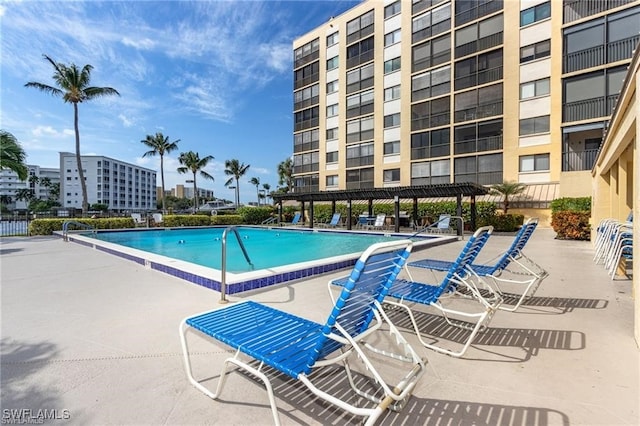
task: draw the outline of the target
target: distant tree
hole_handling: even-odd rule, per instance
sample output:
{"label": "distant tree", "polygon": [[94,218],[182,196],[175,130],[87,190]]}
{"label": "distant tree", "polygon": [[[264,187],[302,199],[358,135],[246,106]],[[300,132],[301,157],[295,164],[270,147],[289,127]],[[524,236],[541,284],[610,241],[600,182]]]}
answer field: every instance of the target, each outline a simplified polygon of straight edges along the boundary
{"label": "distant tree", "polygon": [[48,189],[48,199],[52,201],[59,201],[60,197],[60,183],[58,182],[56,183],[52,183],[47,187]]}
{"label": "distant tree", "polygon": [[0,130],[0,169],[7,169],[15,172],[20,180],[26,180],[28,176],[28,170],[25,163],[26,159],[26,154],[14,135],[4,130]]}
{"label": "distant tree", "polygon": [[95,203],[90,206],[90,210],[95,211],[100,211],[104,212],[108,211],[108,205],[100,203]]}
{"label": "distant tree", "polygon": [[35,195],[34,191],[30,188],[23,188],[16,190],[16,191],[14,195],[16,200],[19,201],[23,201],[30,202],[35,199]]}
{"label": "distant tree", "polygon": [[229,186],[235,179],[235,204],[237,208],[240,205],[239,194],[239,179],[245,175],[248,170],[250,166],[240,162],[236,158],[231,160],[225,160],[225,175],[232,176],[225,182],[225,186]]}
{"label": "distant tree", "polygon": [[293,172],[293,162],[291,158],[287,158],[287,159],[278,164],[277,170],[279,177],[279,185],[284,185],[282,192],[288,193],[292,190],[293,186],[293,180],[292,176]]}
{"label": "distant tree", "polygon": [[527,185],[525,184],[513,181],[504,181],[503,183],[491,185],[491,189],[490,194],[495,195],[503,195],[504,214],[507,214],[509,206],[509,198],[522,193],[526,189]]}
{"label": "distant tree", "polygon": [[82,206],[83,213],[86,213],[88,209],[88,202],[87,189],[81,160],[79,128],[78,121],[78,104],[87,101],[100,97],[115,95],[119,96],[119,92],[115,89],[110,87],[97,87],[89,86],[91,78],[91,72],[94,66],[87,64],[81,69],[73,63],[66,65],[62,63],[57,63],[47,55],[43,55],[44,59],[48,61],[54,68],[54,73],[52,77],[57,87],[55,87],[38,82],[27,82],[24,87],[31,87],[52,95],[63,99],[64,103],[72,103],[74,112],[75,150],[77,167],[81,186],[83,199]]}
{"label": "distant tree", "polygon": [[11,196],[6,194],[2,194],[1,196],[0,194],[0,203],[2,206],[6,206],[10,205],[13,201],[12,197]]}
{"label": "distant tree", "polygon": [[270,197],[270,193],[271,185],[267,183],[264,183],[262,186],[265,192],[264,196],[267,198],[267,201]]}
{"label": "distant tree", "polygon": [[257,177],[252,177],[248,182],[256,187],[257,194],[257,198],[258,206],[260,206],[260,200],[261,196],[259,187],[260,185],[260,179]]}
{"label": "distant tree", "polygon": [[177,169],[178,172],[182,174],[189,172],[193,174],[194,205],[194,213],[198,210],[199,203],[196,179],[197,174],[206,179],[214,181],[214,177],[205,171],[204,170],[208,163],[214,159],[214,157],[210,155],[200,158],[198,153],[191,151],[181,153],[178,159],[182,166]]}
{"label": "distant tree", "polygon": [[161,200],[162,204],[162,211],[166,213],[165,190],[165,186],[164,169],[163,165],[164,155],[170,153],[178,148],[179,139],[170,143],[168,136],[164,136],[161,132],[158,132],[154,135],[147,135],[145,139],[140,141],[145,145],[151,149],[143,154],[143,157],[159,155],[160,159],[160,172],[161,176],[162,198]]}

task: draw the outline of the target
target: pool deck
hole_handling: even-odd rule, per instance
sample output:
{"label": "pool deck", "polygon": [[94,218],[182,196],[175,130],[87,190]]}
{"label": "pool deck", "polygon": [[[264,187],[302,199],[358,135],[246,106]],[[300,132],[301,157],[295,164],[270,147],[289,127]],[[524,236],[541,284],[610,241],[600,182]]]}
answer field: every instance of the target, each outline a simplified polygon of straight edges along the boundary
{"label": "pool deck", "polygon": [[[9,422],[7,410],[55,410],[61,419],[45,422],[51,424],[154,424],[272,424],[271,413],[263,386],[240,373],[231,373],[219,402],[211,400],[186,382],[177,328],[182,318],[218,306],[219,293],[125,260],[53,237],[0,238],[1,298],[1,405],[4,424]],[[525,252],[550,272],[534,299],[516,313],[499,311],[488,329],[460,360],[422,348],[410,333],[404,333],[418,351],[429,359],[429,367],[403,412],[387,412],[380,424],[636,425],[640,423],[640,352],[633,336],[633,304],[629,279],[610,280],[602,266],[592,263],[593,251],[590,242],[558,241],[550,229],[537,229]],[[347,271],[228,297],[233,302],[250,298],[319,322],[326,320],[331,304],[325,283]],[[276,377],[274,382],[280,417],[284,424],[355,424],[358,419],[317,401],[298,384]],[[224,349],[194,337],[192,349],[196,374],[203,377],[217,377],[219,362],[230,354]],[[425,257],[453,259],[465,242],[461,241],[415,253],[413,260]],[[458,342],[459,334],[438,326],[438,319],[425,310],[424,318],[438,340],[446,346]],[[510,245],[513,236],[496,235],[489,242],[481,258],[488,259]],[[344,392],[344,379],[329,384],[338,392]],[[397,373],[393,363],[383,365],[383,373]]]}

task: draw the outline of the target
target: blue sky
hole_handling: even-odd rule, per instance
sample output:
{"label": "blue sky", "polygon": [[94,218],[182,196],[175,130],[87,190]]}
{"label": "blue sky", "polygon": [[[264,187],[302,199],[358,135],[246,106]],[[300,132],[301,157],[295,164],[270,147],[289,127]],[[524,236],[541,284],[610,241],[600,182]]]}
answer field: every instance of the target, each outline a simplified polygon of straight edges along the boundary
{"label": "blue sky", "polygon": [[73,108],[61,100],[23,85],[30,80],[52,85],[52,67],[41,55],[46,54],[58,62],[93,65],[91,85],[114,87],[122,97],[101,98],[79,106],[82,155],[104,155],[160,171],[158,158],[141,158],[146,149],[139,141],[159,131],[172,140],[180,139],[178,150],[165,158],[165,176],[167,189],[189,178],[176,173],[178,153],[193,150],[202,156],[211,155],[216,159],[207,170],[215,178],[214,182],[199,180],[199,186],[213,190],[219,198],[234,199],[233,192],[225,187],[224,161],[233,158],[251,166],[241,186],[241,202],[256,201],[256,190],[246,181],[255,176],[275,189],[278,180],[277,164],[292,155],[292,43],[294,39],[354,6],[359,1],[121,1],[115,2],[79,1],[0,1],[1,48],[0,127],[16,136],[28,155],[27,163],[58,168],[58,151],[74,152]]}

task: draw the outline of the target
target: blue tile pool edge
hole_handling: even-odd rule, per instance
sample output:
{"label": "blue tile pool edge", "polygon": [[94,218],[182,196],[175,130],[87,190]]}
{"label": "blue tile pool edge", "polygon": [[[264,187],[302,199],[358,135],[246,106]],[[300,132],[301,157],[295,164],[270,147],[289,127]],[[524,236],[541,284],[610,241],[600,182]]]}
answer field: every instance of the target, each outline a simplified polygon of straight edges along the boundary
{"label": "blue tile pool edge", "polygon": [[[338,260],[319,265],[313,265],[276,273],[261,277],[226,284],[226,294],[234,294],[262,288],[287,282],[315,276],[353,267],[360,254],[338,256]],[[98,250],[136,263],[156,271],[164,273],[203,287],[220,292],[221,282],[194,272],[188,271],[140,256],[120,251],[113,248],[102,246],[103,241],[91,239],[86,239],[81,235],[68,234],[68,241]],[[414,251],[418,251],[455,241],[456,237],[440,237],[431,238],[428,245],[426,238],[423,244],[414,244]],[[406,237],[410,235],[390,233],[385,235],[392,237]],[[145,253],[135,249],[128,249],[131,251]],[[116,244],[106,243],[114,246],[123,247]],[[296,264],[286,265],[295,267]],[[61,233],[54,233],[61,237]],[[214,271],[219,271],[209,268],[205,268]]]}

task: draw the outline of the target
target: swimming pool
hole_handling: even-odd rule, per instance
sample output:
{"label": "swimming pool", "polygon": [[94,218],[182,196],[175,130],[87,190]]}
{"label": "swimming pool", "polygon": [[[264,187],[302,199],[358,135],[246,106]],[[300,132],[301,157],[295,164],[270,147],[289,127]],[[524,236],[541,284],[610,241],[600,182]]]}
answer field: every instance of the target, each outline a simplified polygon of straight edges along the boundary
{"label": "swimming pool", "polygon": [[[340,230],[321,230],[251,227],[237,227],[238,233],[246,249],[252,264],[248,264],[233,233],[227,234],[227,293],[231,294],[351,267],[363,251],[373,243],[392,239],[407,238],[407,234],[384,234],[365,232],[352,232]],[[116,231],[100,231],[95,234],[85,233],[69,234],[69,240],[134,261],[149,268],[163,272],[205,287],[220,291],[221,236],[226,227],[208,227],[204,228],[172,228]],[[423,236],[414,238],[414,251],[453,241],[457,237],[445,236]]]}

